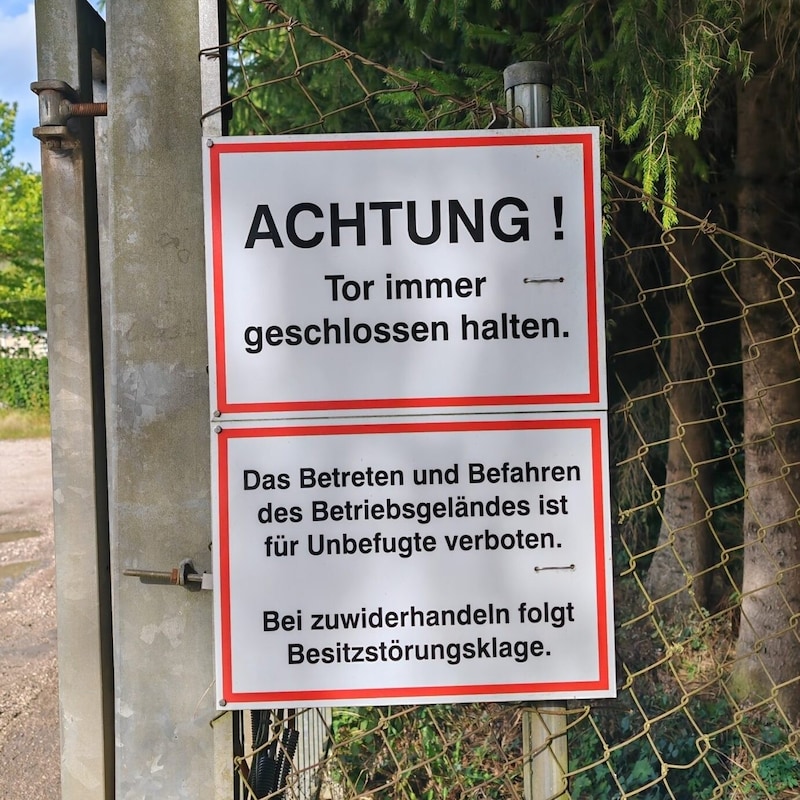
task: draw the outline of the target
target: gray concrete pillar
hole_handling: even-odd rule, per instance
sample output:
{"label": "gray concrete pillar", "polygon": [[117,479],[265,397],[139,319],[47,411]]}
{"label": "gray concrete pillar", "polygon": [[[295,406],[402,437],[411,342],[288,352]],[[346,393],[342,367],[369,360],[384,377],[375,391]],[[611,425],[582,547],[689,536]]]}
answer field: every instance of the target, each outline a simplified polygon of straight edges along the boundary
{"label": "gray concrete pillar", "polygon": [[197,0],[178,0],[155,4],[109,0],[107,12],[108,38],[109,321],[107,338],[110,507],[116,709],[116,798],[195,798],[213,796],[213,649],[211,592],[190,592],[181,587],[147,584],[121,574],[124,568],[168,570],[190,557],[200,569],[210,570],[209,445],[200,117],[199,25]]}

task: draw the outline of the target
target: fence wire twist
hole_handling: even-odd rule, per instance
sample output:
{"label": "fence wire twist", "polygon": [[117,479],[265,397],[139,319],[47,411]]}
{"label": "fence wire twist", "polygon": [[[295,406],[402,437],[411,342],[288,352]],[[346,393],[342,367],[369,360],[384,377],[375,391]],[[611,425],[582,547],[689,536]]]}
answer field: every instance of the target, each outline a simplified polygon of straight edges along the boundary
{"label": "fence wire twist", "polygon": [[[614,700],[564,706],[568,752],[563,788],[574,798],[721,798],[774,800],[799,796],[800,759],[794,710],[800,690],[800,644],[796,632],[800,601],[797,545],[800,390],[798,259],[766,249],[678,208],[678,225],[665,231],[658,202],[624,180],[608,176],[604,244],[614,535],[618,697]],[[234,755],[239,797],[331,798],[523,798],[525,765],[539,753],[523,751],[523,714],[540,712],[517,703],[255,711],[250,725],[237,713]],[[451,95],[354,52],[284,12],[276,2],[228,3],[229,41],[204,55],[227,59],[229,95],[217,110],[230,116],[231,132],[259,134],[506,126],[505,113],[481,98],[492,93],[489,85],[469,98]]]}

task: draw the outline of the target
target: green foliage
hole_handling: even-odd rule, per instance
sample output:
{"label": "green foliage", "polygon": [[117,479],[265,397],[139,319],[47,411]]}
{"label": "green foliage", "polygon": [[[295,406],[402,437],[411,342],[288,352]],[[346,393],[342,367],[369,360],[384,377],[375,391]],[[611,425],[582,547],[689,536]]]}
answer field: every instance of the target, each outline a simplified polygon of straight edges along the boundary
{"label": "green foliage", "polygon": [[[742,0],[697,0],[689,5],[653,0],[615,0],[605,3],[576,0],[544,0],[540,2],[465,0],[443,3],[433,0],[341,0],[283,1],[283,10],[372,63],[343,55],[332,63],[332,46],[318,37],[294,36],[263,4],[230,0],[229,39],[237,43],[231,56],[231,90],[246,101],[234,103],[231,132],[327,132],[485,126],[492,122],[491,105],[504,106],[502,68],[518,60],[538,60],[551,62],[555,76],[552,103],[555,124],[565,126],[595,124],[601,127],[615,168],[638,180],[647,193],[664,198],[663,221],[670,226],[677,221],[669,205],[678,204],[681,180],[709,180],[712,162],[701,142],[710,104],[733,79],[750,76],[749,54],[741,47]],[[387,88],[405,89],[415,80],[430,93],[407,91],[379,95],[377,104],[367,98]],[[399,82],[373,64],[384,65],[409,80]]]}
{"label": "green foliage", "polygon": [[747,720],[744,725],[744,741],[748,746],[733,757],[732,783],[738,791],[737,797],[741,797],[745,800],[770,800],[774,798],[797,797],[800,786],[800,759],[784,725],[773,718],[763,718],[755,714],[753,719]]}
{"label": "green foliage", "polygon": [[6,408],[36,410],[46,410],[49,406],[48,368],[48,359],[42,358],[0,357],[0,408]]}
{"label": "green foliage", "polygon": [[265,5],[229,0],[228,39],[235,44],[229,49],[229,84],[232,97],[241,98],[232,104],[231,133],[382,131],[443,127],[485,127],[492,120],[491,104],[503,104],[502,70],[509,62],[511,41],[520,33],[520,25],[532,15],[538,25],[544,24],[549,3],[540,4],[534,13],[526,2],[490,3],[462,0],[448,4],[394,0],[335,0],[331,2],[287,0],[281,4],[283,10],[323,35],[311,36],[294,26],[287,26],[279,14],[270,14]]}
{"label": "green foliage", "polygon": [[[575,773],[570,783],[571,800],[594,800],[601,797],[610,800],[634,796],[643,800],[672,800],[677,797],[698,800],[733,797],[743,800],[772,800],[797,796],[800,785],[800,764],[793,733],[782,718],[768,711],[751,709],[736,725],[731,722],[741,713],[725,693],[709,694],[702,692],[681,696],[664,688],[669,685],[667,674],[654,672],[641,681],[652,681],[647,692],[634,685],[619,695],[616,709],[606,712],[594,709],[592,723],[586,720],[571,728],[569,735],[570,772]],[[702,623],[671,634],[687,658],[701,656],[705,649]],[[683,663],[681,672],[687,679],[691,677]]]}
{"label": "green foliage", "polygon": [[[431,0],[384,1],[377,4],[378,13],[391,14],[396,39],[408,42],[413,33],[398,22],[397,9],[402,6],[417,29],[425,34],[427,51],[436,55],[436,62],[420,67],[397,61],[390,50],[374,55],[380,61],[403,69],[422,83],[450,96],[474,99],[485,107],[502,102],[502,68],[517,60],[546,60],[554,67],[553,122],[563,126],[597,124],[605,133],[607,149],[616,153],[626,174],[636,178],[647,192],[666,200],[662,218],[668,226],[678,221],[669,206],[677,203],[680,180],[695,177],[708,180],[710,165],[702,146],[695,145],[702,132],[711,101],[731,77],[747,78],[750,73],[749,54],[743,51],[739,40],[742,17],[742,0],[699,0],[689,5],[653,0],[616,0],[610,3],[587,3],[583,0],[552,0],[535,4],[517,2],[491,3],[457,0],[451,4]],[[355,10],[353,1],[335,0],[333,5]],[[406,107],[413,116],[413,99],[405,95]]]}
{"label": "green foliage", "polygon": [[780,752],[766,758],[758,764],[757,771],[759,779],[770,795],[776,795],[787,790],[794,790],[800,787],[800,763],[797,759],[785,752]]}
{"label": "green foliage", "polygon": [[32,326],[46,328],[41,195],[41,178],[28,167],[14,164],[12,141],[17,107],[0,101],[0,323],[13,327]]}
{"label": "green foliage", "polygon": [[[596,765],[578,772],[571,782],[570,793],[573,800],[593,800],[600,797],[612,799],[634,795],[643,800],[666,800],[677,797],[704,800],[719,796],[719,788],[728,778],[725,753],[734,749],[740,742],[739,738],[726,732],[723,725],[733,710],[722,700],[694,700],[691,710],[674,709],[673,698],[663,697],[649,713],[651,719],[659,713],[664,715],[650,726],[647,735],[641,734],[642,718],[635,709],[617,716],[604,744],[592,726],[579,726],[570,737],[570,770],[576,771],[589,764]],[[692,723],[692,719],[699,720],[709,734],[711,748],[704,742]],[[604,753],[606,747],[610,753],[606,761]],[[722,729],[720,733],[713,733],[716,727]]]}
{"label": "green foliage", "polygon": [[342,708],[334,710],[332,726],[334,745],[334,778],[358,795],[369,793],[373,798],[420,798],[424,800],[456,800],[463,797],[499,798],[506,796],[507,777],[496,772],[496,754],[489,753],[485,744],[473,741],[469,731],[486,725],[487,711],[479,705],[435,705],[412,711],[399,708]]}
{"label": "green foliage", "polygon": [[[740,49],[738,36],[742,20],[741,0],[697,0],[689,6],[657,0],[619,0],[611,4],[588,3],[572,0],[553,20],[548,42],[549,57],[559,60],[560,83],[553,102],[561,124],[586,124],[587,119],[603,127],[611,149],[624,145],[626,174],[639,180],[646,193],[661,197],[668,204],[677,204],[680,179],[692,176],[707,178],[709,165],[701,150],[692,144],[700,137],[711,101],[727,78],[749,74],[749,56]],[[677,224],[677,218],[668,206],[663,207],[663,220],[666,225]]]}
{"label": "green foliage", "polygon": [[232,105],[230,132],[236,134],[259,133],[328,133],[392,129],[392,117],[364,103],[369,94],[384,88],[385,74],[355,57],[347,57],[331,42],[358,44],[359,55],[387,45],[389,29],[370,27],[363,2],[355,9],[340,8],[336,12],[322,4],[283,3],[284,10],[302,21],[309,21],[327,38],[310,36],[290,25],[279,14],[271,14],[264,4],[233,2],[229,4],[228,39],[236,44],[229,50],[229,92],[240,99]]}

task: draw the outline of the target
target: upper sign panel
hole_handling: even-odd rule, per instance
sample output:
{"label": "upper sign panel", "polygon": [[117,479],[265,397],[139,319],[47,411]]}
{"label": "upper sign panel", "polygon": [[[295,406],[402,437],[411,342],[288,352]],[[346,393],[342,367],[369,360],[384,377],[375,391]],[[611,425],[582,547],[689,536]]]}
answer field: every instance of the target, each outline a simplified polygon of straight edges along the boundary
{"label": "upper sign panel", "polygon": [[278,412],[402,409],[605,409],[598,143],[597,129],[545,129],[541,130],[372,135],[221,138],[207,142],[206,185],[210,367],[214,411],[245,418]]}

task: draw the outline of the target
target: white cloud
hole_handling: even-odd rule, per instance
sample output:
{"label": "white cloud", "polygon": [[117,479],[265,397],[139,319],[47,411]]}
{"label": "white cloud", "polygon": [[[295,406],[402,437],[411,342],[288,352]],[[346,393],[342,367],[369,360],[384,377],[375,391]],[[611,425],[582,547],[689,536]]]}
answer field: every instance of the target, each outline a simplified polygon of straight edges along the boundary
{"label": "white cloud", "polygon": [[38,169],[40,162],[40,145],[30,132],[38,123],[38,102],[29,85],[37,79],[34,7],[32,2],[14,2],[4,2],[0,10],[0,100],[18,103],[14,148],[17,161],[29,163]]}

